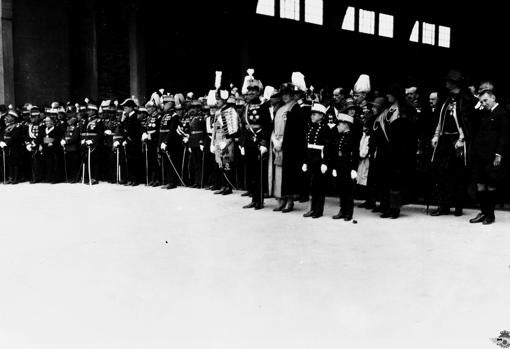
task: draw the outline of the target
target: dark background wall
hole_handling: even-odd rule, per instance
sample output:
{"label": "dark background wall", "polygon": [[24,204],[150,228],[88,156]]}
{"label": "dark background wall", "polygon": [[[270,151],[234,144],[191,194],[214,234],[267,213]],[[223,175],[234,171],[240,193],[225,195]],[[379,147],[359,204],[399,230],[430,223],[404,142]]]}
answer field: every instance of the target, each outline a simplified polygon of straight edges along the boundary
{"label": "dark background wall", "polygon": [[[423,86],[442,85],[442,78],[450,67],[463,69],[474,81],[484,78],[495,79],[501,90],[506,90],[505,83],[510,77],[506,61],[504,35],[506,31],[503,11],[498,11],[497,5],[486,7],[459,1],[398,2],[394,1],[348,1],[324,0],[324,26],[265,16],[256,15],[257,0],[219,0],[215,1],[97,0],[13,0],[13,17],[14,67],[16,102],[44,103],[53,100],[79,99],[87,96],[93,98],[128,97],[133,90],[132,62],[139,62],[137,83],[149,92],[162,87],[172,90],[192,90],[202,93],[213,87],[214,70],[223,70],[225,82],[241,85],[246,68],[255,67],[257,77],[267,84],[277,85],[289,79],[293,71],[303,71],[308,83],[318,87],[351,86],[360,73],[370,73],[374,85],[383,87],[389,82],[420,81]],[[395,38],[391,39],[339,30],[347,5],[395,15]],[[415,19],[452,27],[452,47],[448,49],[409,42],[409,36]],[[141,54],[133,59],[133,52]]]}

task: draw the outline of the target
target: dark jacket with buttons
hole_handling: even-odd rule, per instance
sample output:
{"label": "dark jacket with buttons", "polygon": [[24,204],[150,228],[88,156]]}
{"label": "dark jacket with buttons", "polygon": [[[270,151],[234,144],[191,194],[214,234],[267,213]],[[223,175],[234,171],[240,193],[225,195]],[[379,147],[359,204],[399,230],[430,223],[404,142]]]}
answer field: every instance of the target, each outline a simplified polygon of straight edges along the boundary
{"label": "dark jacket with buttons", "polygon": [[241,115],[242,131],[241,143],[245,147],[254,147],[261,146],[268,147],[270,135],[271,135],[272,122],[268,104],[264,104],[259,102],[260,103],[250,103],[245,106]]}
{"label": "dark jacket with buttons", "polygon": [[307,165],[322,164],[327,164],[329,161],[329,148],[331,135],[331,131],[327,124],[322,121],[318,122],[309,124],[306,132],[305,153],[305,162]]}
{"label": "dark jacket with buttons", "polygon": [[497,154],[501,155],[504,162],[508,161],[510,136],[510,120],[508,115],[502,107],[499,105],[492,111],[487,111],[481,119],[480,122],[480,126],[473,143],[474,161],[492,162]]}
{"label": "dark jacket with buttons", "polygon": [[333,134],[333,136],[329,150],[331,164],[330,166],[331,170],[335,169],[339,174],[346,173],[350,173],[351,169],[357,171],[359,160],[359,143],[356,143],[356,137],[352,131],[338,133],[335,128]]}

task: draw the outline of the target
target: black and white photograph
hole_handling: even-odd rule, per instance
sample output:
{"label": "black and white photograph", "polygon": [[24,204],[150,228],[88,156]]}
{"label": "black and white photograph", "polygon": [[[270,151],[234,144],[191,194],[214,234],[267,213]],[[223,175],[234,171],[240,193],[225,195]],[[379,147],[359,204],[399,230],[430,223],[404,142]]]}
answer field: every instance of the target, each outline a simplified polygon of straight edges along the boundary
{"label": "black and white photograph", "polygon": [[508,15],[504,2],[349,0],[0,0],[0,349],[338,349],[510,348],[510,68],[507,55]]}

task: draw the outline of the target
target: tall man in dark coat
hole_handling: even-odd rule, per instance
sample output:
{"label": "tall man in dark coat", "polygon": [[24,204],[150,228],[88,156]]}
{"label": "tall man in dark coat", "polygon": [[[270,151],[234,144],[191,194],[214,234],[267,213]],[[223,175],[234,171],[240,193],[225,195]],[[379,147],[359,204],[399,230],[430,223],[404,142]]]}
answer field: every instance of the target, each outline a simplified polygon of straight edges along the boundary
{"label": "tall man in dark coat", "polygon": [[470,121],[474,106],[474,99],[469,93],[463,89],[463,78],[460,72],[452,70],[448,75],[446,85],[450,93],[448,97],[441,107],[438,121],[432,142],[433,150],[432,161],[438,173],[439,207],[430,214],[436,216],[449,214],[451,205],[455,206],[455,216],[461,216],[467,187],[468,153],[470,149],[471,136]]}
{"label": "tall man in dark coat", "polygon": [[138,181],[140,168],[141,148],[141,142],[142,128],[135,109],[137,105],[132,99],[127,99],[122,104],[124,111],[123,119],[121,122],[122,133],[124,138],[122,144],[126,154],[127,164],[127,185],[134,186],[138,185]]}
{"label": "tall man in dark coat", "polygon": [[480,121],[480,127],[476,134],[473,144],[473,154],[472,154],[474,178],[477,186],[477,198],[480,205],[481,212],[474,218],[470,220],[470,223],[481,223],[487,225],[495,222],[495,217],[494,210],[496,199],[496,190],[502,184],[507,168],[506,164],[510,139],[510,121],[508,115],[502,107],[498,104],[493,90],[485,90],[480,93],[479,98],[485,112]]}

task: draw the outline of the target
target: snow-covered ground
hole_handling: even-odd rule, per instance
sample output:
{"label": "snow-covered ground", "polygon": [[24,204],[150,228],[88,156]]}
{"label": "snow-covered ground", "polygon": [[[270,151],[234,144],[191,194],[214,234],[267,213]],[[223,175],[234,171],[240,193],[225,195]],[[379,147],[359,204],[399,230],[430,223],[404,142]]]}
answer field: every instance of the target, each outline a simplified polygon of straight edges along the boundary
{"label": "snow-covered ground", "polygon": [[180,188],[169,191],[156,188],[115,186],[106,184],[91,187],[80,185],[22,185],[0,187],[0,349],[187,348],[497,348],[489,339],[510,328],[510,212],[497,212],[497,223],[491,226],[473,225],[466,222],[476,211],[469,211],[462,217],[428,217],[419,206],[404,208],[401,220],[386,220],[359,208],[355,212],[356,224],[333,220],[329,217],[337,212],[336,200],[328,199],[325,217],[319,219],[301,218],[308,204],[298,204],[297,211],[286,214],[271,212],[275,201],[266,199],[266,209],[259,211],[240,209],[248,200],[237,195],[217,196],[208,191]]}

